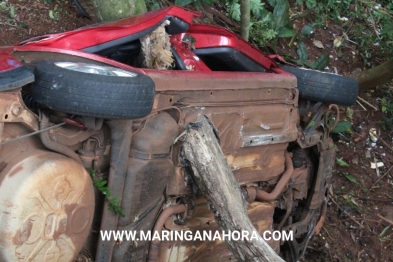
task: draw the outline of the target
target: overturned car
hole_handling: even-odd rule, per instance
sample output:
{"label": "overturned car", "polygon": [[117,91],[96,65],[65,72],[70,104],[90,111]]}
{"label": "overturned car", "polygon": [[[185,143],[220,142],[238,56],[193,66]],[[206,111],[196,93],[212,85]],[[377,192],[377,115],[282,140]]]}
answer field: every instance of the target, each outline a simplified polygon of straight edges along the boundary
{"label": "overturned car", "polygon": [[[356,101],[358,86],[355,80],[337,75],[292,67],[277,57],[269,57],[225,29],[206,25],[193,24],[193,18],[200,15],[176,6],[133,17],[78,29],[73,31],[30,38],[13,46],[0,47],[0,193],[1,223],[0,261],[227,261],[236,259],[223,241],[174,239],[156,240],[141,236],[151,232],[220,232],[215,216],[193,177],[192,169],[187,166],[178,138],[189,124],[208,118],[220,142],[220,147],[246,201],[249,219],[260,234],[273,231],[292,232],[294,238],[288,241],[272,238],[266,243],[286,261],[296,261],[303,255],[310,238],[323,223],[334,162],[333,144],[329,134],[338,119],[338,105],[351,105]],[[107,232],[138,232],[132,237],[117,238]]]}

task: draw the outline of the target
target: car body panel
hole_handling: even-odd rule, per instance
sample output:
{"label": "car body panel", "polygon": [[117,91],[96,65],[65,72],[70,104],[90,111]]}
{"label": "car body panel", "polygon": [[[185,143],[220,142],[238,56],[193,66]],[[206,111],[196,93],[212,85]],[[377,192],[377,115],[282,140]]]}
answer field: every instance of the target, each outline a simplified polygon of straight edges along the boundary
{"label": "car body panel", "polygon": [[[90,26],[67,32],[33,37],[12,46],[0,47],[0,77],[11,71],[22,67],[32,69],[44,61],[78,62],[112,66],[147,75],[155,82],[154,102],[151,113],[145,117],[128,122],[129,145],[119,143],[126,150],[122,157],[128,159],[119,164],[111,154],[114,139],[110,135],[113,122],[78,116],[95,126],[89,127],[68,118],[67,112],[51,109],[52,118],[58,121],[68,121],[72,127],[68,129],[58,128],[48,132],[50,139],[61,148],[69,149],[80,156],[82,164],[91,167],[94,159],[97,170],[109,170],[109,180],[114,178],[113,167],[127,170],[115,177],[125,181],[121,188],[111,188],[122,200],[121,205],[127,213],[125,218],[120,218],[106,210],[97,219],[103,228],[132,230],[151,230],[164,209],[182,203],[189,204],[188,224],[179,224],[172,215],[165,220],[165,228],[171,230],[217,230],[214,217],[203,197],[196,198],[192,183],[179,153],[181,149],[176,139],[187,127],[189,123],[197,122],[206,115],[219,133],[220,145],[235,178],[242,187],[258,187],[266,192],[272,192],[285,173],[285,152],[297,149],[304,153],[304,166],[294,168],[295,172],[282,194],[273,201],[252,202],[248,211],[252,221],[260,233],[277,227],[294,230],[296,239],[307,235],[303,242],[295,244],[295,259],[303,252],[319,216],[331,178],[334,154],[329,133],[319,124],[312,131],[313,140],[301,141],[301,132],[304,125],[310,121],[311,104],[300,103],[296,77],[280,68],[276,60],[284,61],[278,56],[267,56],[229,30],[208,25],[194,25],[193,19],[201,15],[175,6],[132,17]],[[139,37],[150,33],[168,19],[174,17],[180,19],[189,27],[186,31],[170,36],[171,51],[181,65],[173,70],[158,70],[139,67],[132,63],[124,63],[101,52],[109,49],[139,41]],[[41,129],[42,115],[22,95],[21,88],[28,93],[30,87],[24,88],[26,82],[12,91],[3,92],[0,101],[1,112],[0,133],[4,130],[2,139],[8,139]],[[163,241],[158,248],[158,261],[178,261],[194,259],[231,259],[232,255],[223,242],[200,243]],[[114,261],[123,261],[126,257],[146,260],[150,247],[148,243],[135,244],[131,241],[118,242],[115,249],[115,242],[98,242],[93,249],[97,256],[104,257]],[[257,70],[215,70],[197,52],[209,53],[215,49],[227,54],[228,62],[243,58]],[[297,217],[292,225],[286,225],[275,217],[277,209],[287,210],[286,219],[295,207],[303,211],[304,216]],[[37,136],[28,138],[31,147],[45,148],[42,138]],[[269,245],[276,251],[280,252],[280,241],[269,241]],[[6,163],[8,155],[0,150],[0,163]],[[324,113],[327,107],[321,106],[318,110]],[[96,129],[96,122],[103,127]],[[90,83],[81,83],[82,88]],[[14,136],[13,130],[19,131]]]}

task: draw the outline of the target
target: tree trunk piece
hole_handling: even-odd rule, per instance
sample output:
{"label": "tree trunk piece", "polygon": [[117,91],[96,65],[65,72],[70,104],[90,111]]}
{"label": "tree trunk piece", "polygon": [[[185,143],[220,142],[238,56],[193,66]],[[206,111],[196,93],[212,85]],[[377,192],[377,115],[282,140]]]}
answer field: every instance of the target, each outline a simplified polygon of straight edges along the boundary
{"label": "tree trunk piece", "polygon": [[355,79],[359,82],[359,85],[360,89],[366,89],[374,87],[378,85],[381,85],[386,83],[393,79],[393,59],[391,59],[386,62],[385,62],[380,65],[364,71],[356,74],[349,75],[349,77],[351,77]]}
{"label": "tree trunk piece", "polygon": [[99,22],[112,20],[119,19],[139,14],[147,12],[146,6],[144,0],[93,0],[94,9],[97,19]]}
{"label": "tree trunk piece", "polygon": [[241,24],[240,33],[242,38],[246,41],[250,40],[249,39],[250,21],[250,0],[240,0],[240,4],[241,20]]}
{"label": "tree trunk piece", "polygon": [[241,194],[240,187],[234,176],[222,151],[208,119],[204,116],[202,120],[196,123],[190,123],[187,127],[185,135],[182,138],[182,155],[187,161],[192,169],[195,180],[206,199],[215,215],[215,219],[221,230],[226,232],[243,231],[249,231],[249,236],[254,235],[258,238],[252,240],[248,239],[236,241],[226,239],[227,245],[238,261],[256,261],[260,262],[283,261],[275,252],[264,240],[252,224],[248,216],[246,202]]}

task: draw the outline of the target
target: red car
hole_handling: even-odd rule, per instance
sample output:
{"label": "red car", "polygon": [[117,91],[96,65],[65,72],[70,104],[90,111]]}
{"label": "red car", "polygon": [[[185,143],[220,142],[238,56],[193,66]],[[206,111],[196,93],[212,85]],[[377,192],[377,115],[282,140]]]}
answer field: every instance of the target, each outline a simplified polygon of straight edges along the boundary
{"label": "red car", "polygon": [[[182,155],[181,143],[176,140],[189,123],[198,122],[203,115],[209,118],[217,132],[222,150],[245,198],[248,202],[248,216],[260,235],[274,230],[293,233],[293,240],[266,239],[271,248],[288,261],[297,261],[304,253],[310,237],[321,228],[326,211],[327,199],[334,163],[334,151],[330,133],[338,119],[338,105],[351,105],[356,101],[358,89],[356,81],[342,76],[292,67],[278,57],[269,57],[228,30],[208,25],[193,24],[193,18],[201,15],[175,6],[120,20],[90,26],[67,32],[33,37],[12,46],[0,47],[0,191],[1,225],[0,261],[227,261],[235,258],[223,241],[208,241],[172,239],[155,240],[141,235],[150,232],[216,232],[220,230],[206,201],[195,182],[192,171]],[[136,236],[125,237],[121,240],[109,234],[136,231]]]}

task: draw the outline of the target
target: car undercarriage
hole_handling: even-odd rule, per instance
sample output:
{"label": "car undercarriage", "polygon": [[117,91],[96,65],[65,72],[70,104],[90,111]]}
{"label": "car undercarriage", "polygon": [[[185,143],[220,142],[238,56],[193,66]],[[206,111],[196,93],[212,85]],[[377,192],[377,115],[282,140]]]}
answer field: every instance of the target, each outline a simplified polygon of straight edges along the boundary
{"label": "car undercarriage", "polygon": [[[176,240],[150,241],[102,239],[100,232],[114,230],[139,232],[216,232],[221,230],[208,203],[198,187],[182,153],[179,137],[189,126],[207,116],[217,135],[221,149],[246,201],[249,219],[261,235],[267,231],[293,232],[294,240],[288,241],[270,239],[267,244],[286,261],[296,261],[303,256],[309,240],[323,225],[335,157],[335,152],[330,134],[339,119],[338,104],[352,104],[357,95],[357,86],[344,77],[306,70],[304,77],[322,79],[317,87],[304,86],[296,72],[288,73],[277,59],[265,55],[224,29],[192,24],[194,14],[176,6],[143,17],[147,24],[138,28],[133,18],[59,34],[37,37],[0,50],[0,61],[7,64],[0,66],[0,76],[8,81],[0,88],[0,203],[2,224],[0,231],[0,261],[232,261],[236,259],[224,241],[186,241]],[[139,59],[146,56],[141,38],[152,35],[161,25],[169,36],[165,45],[173,60],[167,70],[144,67]]]}

